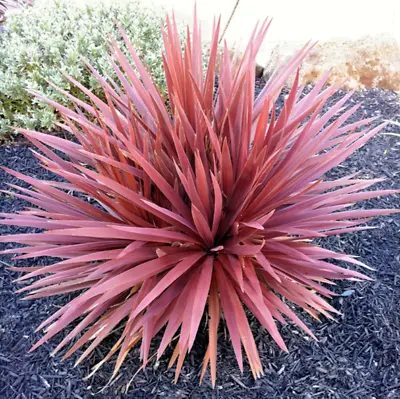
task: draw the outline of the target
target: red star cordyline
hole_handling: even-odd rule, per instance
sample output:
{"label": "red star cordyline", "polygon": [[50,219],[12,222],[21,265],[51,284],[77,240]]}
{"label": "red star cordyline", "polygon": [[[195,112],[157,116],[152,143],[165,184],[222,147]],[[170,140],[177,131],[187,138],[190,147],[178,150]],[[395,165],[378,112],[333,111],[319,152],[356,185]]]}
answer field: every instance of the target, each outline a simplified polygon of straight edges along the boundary
{"label": "red star cordyline", "polygon": [[[61,126],[75,136],[79,144],[57,137],[27,130],[19,130],[42,152],[35,154],[44,167],[67,181],[62,183],[37,180],[9,170],[11,174],[30,184],[32,189],[16,187],[21,193],[16,195],[37,206],[15,214],[3,214],[2,223],[44,229],[42,233],[1,236],[1,242],[17,242],[28,246],[2,252],[23,254],[18,258],[56,257],[65,259],[49,266],[13,269],[26,273],[19,281],[41,277],[19,291],[30,291],[28,298],[38,298],[78,291],[79,295],[42,323],[38,329],[47,328],[44,336],[34,345],[35,349],[75,321],[74,327],[56,348],[55,353],[77,338],[65,358],[89,342],[78,363],[82,361],[122,322],[124,327],[114,346],[94,371],[118,352],[114,376],[132,347],[140,341],[143,366],[148,362],[151,340],[166,326],[157,353],[159,358],[179,333],[170,364],[177,362],[176,375],[178,379],[185,356],[192,348],[203,314],[207,313],[209,343],[205,353],[202,377],[209,363],[213,386],[216,379],[217,331],[222,317],[226,324],[239,367],[243,369],[242,346],[255,378],[264,373],[244,308],[252,312],[281,349],[287,350],[276,325],[276,320],[285,324],[285,316],[309,334],[314,335],[281,298],[299,306],[316,318],[337,311],[321,297],[330,298],[333,293],[320,284],[333,280],[367,278],[361,274],[329,263],[326,258],[337,259],[359,265],[363,264],[350,256],[319,248],[311,239],[366,229],[360,226],[374,216],[388,214],[391,210],[343,210],[358,201],[394,192],[364,190],[379,180],[360,180],[353,175],[327,182],[323,176],[380,131],[382,127],[368,128],[372,118],[345,125],[359,106],[343,111],[351,92],[326,111],[322,112],[325,102],[339,87],[324,88],[327,76],[303,97],[298,72],[281,113],[276,112],[276,100],[289,76],[295,72],[313,46],[307,45],[271,78],[254,101],[255,57],[269,26],[268,20],[254,31],[243,57],[232,60],[226,45],[219,60],[218,92],[213,95],[219,35],[219,22],[215,23],[206,70],[204,74],[200,31],[196,19],[182,51],[176,23],[167,18],[164,33],[165,50],[163,60],[168,91],[168,106],[122,30],[134,67],[111,39],[112,63],[120,83],[104,79],[90,66],[94,76],[103,87],[106,101],[102,101],[69,76],[70,81],[87,94],[89,101],[85,103],[60,90],[77,104],[75,112],[47,99],[61,114],[65,122]],[[82,200],[82,195],[92,198],[92,203]],[[67,156],[61,157],[51,149],[60,151]]]}

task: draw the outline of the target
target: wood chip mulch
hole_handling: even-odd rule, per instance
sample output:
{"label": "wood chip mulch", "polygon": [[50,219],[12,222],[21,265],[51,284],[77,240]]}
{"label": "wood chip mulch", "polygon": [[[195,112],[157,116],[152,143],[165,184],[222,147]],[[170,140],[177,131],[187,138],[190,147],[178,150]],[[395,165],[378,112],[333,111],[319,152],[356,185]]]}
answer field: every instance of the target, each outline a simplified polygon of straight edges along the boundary
{"label": "wood chip mulch", "polygon": [[[57,338],[32,353],[28,353],[29,348],[41,335],[34,330],[41,322],[67,301],[68,297],[57,297],[24,302],[15,291],[17,286],[11,282],[18,274],[7,270],[7,265],[32,266],[32,261],[13,261],[7,256],[0,256],[0,399],[35,398],[89,398],[93,396],[100,398],[278,398],[327,399],[331,398],[394,399],[400,396],[400,214],[375,219],[371,224],[380,228],[320,241],[324,247],[351,253],[376,270],[368,273],[375,280],[371,282],[340,282],[334,289],[340,295],[331,302],[343,314],[334,322],[324,319],[319,323],[302,314],[320,342],[314,342],[293,326],[279,327],[289,349],[288,355],[281,351],[255,320],[251,320],[265,373],[264,377],[255,382],[247,366],[242,376],[237,367],[232,348],[224,328],[220,329],[217,388],[212,390],[207,375],[203,384],[199,387],[199,376],[207,340],[207,333],[202,329],[191,353],[184,364],[183,371],[177,385],[172,384],[174,369],[166,370],[171,351],[158,362],[152,361],[145,371],[141,371],[133,378],[139,367],[137,350],[132,351],[119,377],[111,384],[107,385],[113,365],[106,365],[89,381],[81,380],[111,346],[115,339],[107,339],[91,358],[75,369],[73,359],[62,362],[60,356],[50,357],[51,350],[56,346]],[[337,177],[359,170],[363,177],[384,177],[388,180],[377,185],[375,189],[400,187],[400,138],[380,134],[338,168],[331,172],[330,177]],[[367,116],[376,116],[381,120],[400,120],[400,107],[396,93],[379,89],[370,89],[354,95],[352,102],[363,102],[360,112],[365,112]],[[52,178],[49,173],[40,168],[27,145],[20,144],[0,147],[0,164],[29,175],[46,179]],[[399,195],[365,201],[363,207],[399,208],[400,199]],[[5,194],[0,194],[0,212],[14,212],[24,208],[24,202]],[[6,189],[6,183],[17,183],[15,179],[0,171],[0,189]],[[0,234],[8,234],[27,230],[9,226],[0,226]],[[390,124],[385,131],[400,133],[400,128]],[[50,259],[34,259],[35,264],[43,264]],[[344,92],[335,95],[336,101]]]}

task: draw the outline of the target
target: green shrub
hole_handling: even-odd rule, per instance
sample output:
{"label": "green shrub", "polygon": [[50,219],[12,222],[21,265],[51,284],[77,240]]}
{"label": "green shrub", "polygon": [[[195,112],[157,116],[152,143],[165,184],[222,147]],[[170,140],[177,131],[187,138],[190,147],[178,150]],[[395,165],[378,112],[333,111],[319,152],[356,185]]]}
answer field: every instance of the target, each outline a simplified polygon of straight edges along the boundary
{"label": "green shrub", "polygon": [[84,57],[104,76],[117,78],[107,57],[108,47],[105,41],[109,32],[124,49],[116,21],[124,28],[140,55],[147,63],[159,85],[163,85],[163,77],[161,53],[162,41],[159,16],[152,11],[147,10],[136,1],[105,3],[93,2],[89,5],[80,6],[70,0],[43,0],[35,2],[35,6],[27,8],[9,17],[5,26],[5,31],[0,33],[0,134],[8,133],[12,131],[8,126],[17,126],[31,129],[48,130],[53,129],[58,117],[53,109],[26,92],[27,88],[33,89],[58,102],[68,106],[70,102],[48,84],[46,80],[50,80],[60,87],[83,99],[84,95],[75,89],[64,77],[60,70],[65,71],[98,95],[102,96],[98,82],[92,77],[80,56]]}

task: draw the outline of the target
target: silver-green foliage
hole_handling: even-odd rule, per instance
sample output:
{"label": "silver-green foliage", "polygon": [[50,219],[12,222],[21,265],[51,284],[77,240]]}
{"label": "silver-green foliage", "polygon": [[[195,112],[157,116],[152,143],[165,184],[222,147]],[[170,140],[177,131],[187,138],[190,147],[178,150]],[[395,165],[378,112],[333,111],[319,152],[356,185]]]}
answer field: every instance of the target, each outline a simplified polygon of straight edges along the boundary
{"label": "silver-green foliage", "polygon": [[149,11],[134,1],[101,3],[97,1],[85,6],[79,6],[71,0],[37,0],[34,7],[27,8],[9,17],[5,26],[5,31],[0,32],[0,135],[12,131],[7,126],[15,126],[33,129],[49,130],[53,128],[57,118],[55,111],[46,104],[27,93],[26,89],[34,89],[49,98],[67,106],[71,105],[67,98],[49,85],[47,81],[51,81],[61,88],[80,98],[85,96],[66,80],[61,71],[65,71],[97,95],[102,96],[100,88],[81,59],[81,55],[104,76],[109,76],[117,81],[116,76],[108,57],[108,48],[105,42],[109,34],[120,43],[127,54],[126,48],[118,31],[117,22],[127,33],[139,54],[146,62],[158,83],[163,86],[162,57],[162,41],[159,15]]}

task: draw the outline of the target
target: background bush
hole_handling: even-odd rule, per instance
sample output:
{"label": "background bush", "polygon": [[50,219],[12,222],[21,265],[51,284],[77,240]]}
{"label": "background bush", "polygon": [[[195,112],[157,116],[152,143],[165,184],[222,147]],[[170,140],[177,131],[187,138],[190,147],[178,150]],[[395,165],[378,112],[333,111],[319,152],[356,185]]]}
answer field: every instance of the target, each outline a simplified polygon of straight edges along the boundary
{"label": "background bush", "polygon": [[80,6],[70,0],[43,0],[35,2],[35,6],[27,8],[9,17],[5,26],[5,31],[0,33],[0,135],[12,132],[8,125],[48,131],[53,128],[57,117],[54,110],[42,102],[32,97],[25,89],[31,88],[58,102],[68,106],[70,102],[48,84],[45,79],[51,80],[60,87],[83,99],[84,95],[72,87],[58,69],[65,71],[101,97],[102,93],[98,84],[92,77],[79,56],[84,56],[101,74],[117,78],[107,57],[108,49],[105,40],[109,32],[118,43],[122,43],[115,20],[125,29],[135,48],[148,64],[159,85],[163,85],[163,78],[161,52],[162,42],[159,16],[152,11],[147,10],[137,2],[131,0],[125,4],[113,2]]}

